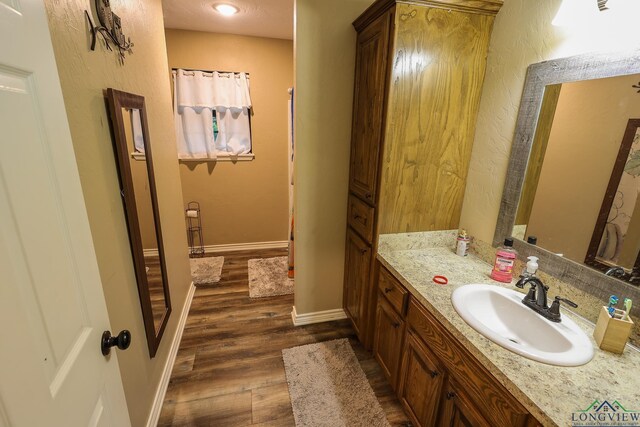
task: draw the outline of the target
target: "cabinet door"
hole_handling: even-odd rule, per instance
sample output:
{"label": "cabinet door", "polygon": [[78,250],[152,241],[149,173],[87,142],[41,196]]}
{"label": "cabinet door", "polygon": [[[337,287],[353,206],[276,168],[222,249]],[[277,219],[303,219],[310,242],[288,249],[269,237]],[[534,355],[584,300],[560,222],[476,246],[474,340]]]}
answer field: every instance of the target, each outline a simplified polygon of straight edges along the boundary
{"label": "cabinet door", "polygon": [[491,424],[485,419],[481,413],[475,406],[469,397],[464,393],[459,385],[454,381],[450,380],[445,389],[443,394],[439,422],[439,427],[491,427]]}
{"label": "cabinet door", "polygon": [[375,358],[379,363],[392,388],[396,390],[397,377],[404,327],[404,322],[389,303],[385,297],[380,294],[378,297],[378,303],[376,313],[376,322],[374,344],[374,354]]}
{"label": "cabinet door", "polygon": [[436,422],[443,384],[445,380],[446,373],[438,360],[412,332],[408,330],[405,339],[402,364],[400,375],[400,391],[399,395],[401,403],[416,426],[429,427],[434,426]]}
{"label": "cabinet door", "polygon": [[344,283],[343,304],[346,314],[351,320],[354,328],[360,340],[363,341],[366,331],[366,315],[367,293],[370,283],[371,246],[355,234],[355,232],[349,227],[347,234],[345,264],[345,278]]}
{"label": "cabinet door", "polygon": [[388,12],[373,22],[357,36],[355,85],[354,90],[354,105],[352,125],[351,157],[350,166],[350,191],[373,206],[376,199],[379,154],[381,148],[387,67],[387,63],[390,23],[390,15]]}
{"label": "cabinet door", "polygon": [[529,413],[484,367],[431,313],[413,299],[411,299],[409,305],[406,321],[408,326],[429,348],[453,377],[464,387],[465,393],[482,411],[485,417],[495,426],[521,427],[526,425]]}

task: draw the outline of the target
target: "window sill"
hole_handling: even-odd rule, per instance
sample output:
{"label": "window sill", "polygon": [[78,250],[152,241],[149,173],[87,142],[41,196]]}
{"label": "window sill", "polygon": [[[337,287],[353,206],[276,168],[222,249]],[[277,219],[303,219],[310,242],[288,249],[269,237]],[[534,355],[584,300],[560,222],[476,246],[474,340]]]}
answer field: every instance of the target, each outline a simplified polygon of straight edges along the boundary
{"label": "window sill", "polygon": [[[194,163],[217,162],[244,162],[251,161],[255,159],[255,155],[252,153],[248,153],[246,154],[241,154],[237,156],[219,154],[216,159],[179,159],[179,162],[184,163]],[[146,157],[144,153],[133,152],[135,153],[131,153],[131,158],[137,161],[146,161]]]}
{"label": "window sill", "polygon": [[179,162],[184,163],[193,163],[216,162],[243,162],[250,161],[254,160],[255,156],[253,153],[248,153],[244,154],[240,154],[236,156],[232,155],[224,154],[218,154],[216,159],[201,158],[199,159],[191,159],[187,158],[183,159],[179,159]]}

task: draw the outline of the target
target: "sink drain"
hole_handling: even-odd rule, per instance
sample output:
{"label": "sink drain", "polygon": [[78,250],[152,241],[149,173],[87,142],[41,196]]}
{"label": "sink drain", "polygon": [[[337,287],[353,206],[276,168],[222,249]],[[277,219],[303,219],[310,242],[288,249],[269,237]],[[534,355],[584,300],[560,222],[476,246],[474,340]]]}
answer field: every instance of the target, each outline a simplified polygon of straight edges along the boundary
{"label": "sink drain", "polygon": [[517,340],[512,338],[508,338],[508,340],[514,343],[519,344],[521,343]]}

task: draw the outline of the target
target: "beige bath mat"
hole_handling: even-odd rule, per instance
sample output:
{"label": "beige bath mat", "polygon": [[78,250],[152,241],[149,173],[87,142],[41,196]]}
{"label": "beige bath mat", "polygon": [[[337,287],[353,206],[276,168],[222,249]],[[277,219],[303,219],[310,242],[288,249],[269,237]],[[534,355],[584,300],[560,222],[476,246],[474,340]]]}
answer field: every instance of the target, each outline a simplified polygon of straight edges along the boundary
{"label": "beige bath mat", "polygon": [[190,258],[191,272],[193,282],[197,287],[198,285],[213,284],[220,281],[222,269],[224,261],[224,257],[204,257],[200,258]]}
{"label": "beige bath mat", "polygon": [[288,278],[288,256],[283,257],[252,259],[248,260],[249,292],[251,298],[255,298],[289,294],[293,294],[294,290],[294,280]]}
{"label": "beige bath mat", "polygon": [[296,427],[317,427],[321,426],[334,427],[346,426],[353,427],[389,427],[390,425],[347,339],[340,339],[331,341],[301,346],[282,350],[285,369]]}

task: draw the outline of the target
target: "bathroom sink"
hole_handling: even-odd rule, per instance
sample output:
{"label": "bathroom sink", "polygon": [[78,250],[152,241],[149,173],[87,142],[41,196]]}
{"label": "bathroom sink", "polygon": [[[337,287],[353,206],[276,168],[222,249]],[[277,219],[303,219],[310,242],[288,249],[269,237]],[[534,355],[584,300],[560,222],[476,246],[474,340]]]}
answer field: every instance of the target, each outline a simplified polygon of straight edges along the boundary
{"label": "bathroom sink", "polygon": [[452,295],[452,302],[455,309],[468,324],[487,338],[507,349],[530,359],[553,365],[564,366],[577,366],[586,364],[593,358],[594,352],[591,340],[576,323],[565,315],[560,323],[551,322],[521,303],[524,295],[513,290],[485,284],[471,284],[456,289]]}

